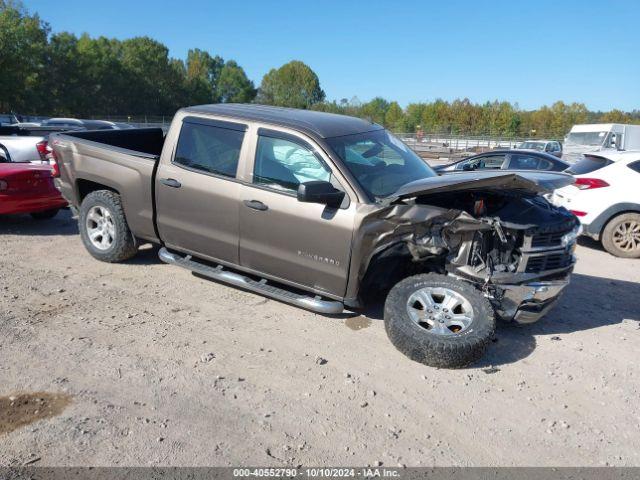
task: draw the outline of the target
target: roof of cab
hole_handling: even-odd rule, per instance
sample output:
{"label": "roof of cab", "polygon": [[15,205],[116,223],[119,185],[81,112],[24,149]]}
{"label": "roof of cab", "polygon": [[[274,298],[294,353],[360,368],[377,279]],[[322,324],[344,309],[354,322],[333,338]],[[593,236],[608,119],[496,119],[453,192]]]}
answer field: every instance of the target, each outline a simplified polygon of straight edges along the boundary
{"label": "roof of cab", "polygon": [[240,120],[257,121],[286,127],[319,137],[326,138],[348,135],[383,129],[382,126],[366,120],[349,116],[309,110],[296,109],[253,104],[211,104],[188,107],[183,109],[184,112],[198,114],[208,114],[228,117]]}

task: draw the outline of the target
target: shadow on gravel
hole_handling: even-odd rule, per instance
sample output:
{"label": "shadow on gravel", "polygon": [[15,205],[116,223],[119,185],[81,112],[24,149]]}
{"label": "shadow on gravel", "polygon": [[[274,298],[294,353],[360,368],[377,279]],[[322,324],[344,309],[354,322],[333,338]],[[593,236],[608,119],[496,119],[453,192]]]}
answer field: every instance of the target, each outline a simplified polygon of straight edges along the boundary
{"label": "shadow on gravel", "polygon": [[475,367],[513,363],[527,357],[535,350],[537,341],[562,341],[565,334],[604,327],[620,323],[625,319],[640,322],[640,311],[637,300],[640,296],[640,283],[630,282],[573,273],[571,283],[564,293],[558,305],[546,316],[536,323],[529,325],[509,325],[499,324],[496,336],[497,341],[492,345],[486,355]]}
{"label": "shadow on gravel", "polygon": [[592,249],[600,251],[605,252],[605,251],[601,243],[589,237],[585,236],[580,236],[577,243],[581,246]]}
{"label": "shadow on gravel", "polygon": [[[621,323],[625,319],[640,322],[640,308],[637,303],[640,296],[640,283],[630,282],[573,273],[570,283],[557,306],[546,316],[534,324],[526,325],[507,324],[498,322],[495,338],[484,357],[469,368],[480,368],[503,365],[516,362],[529,356],[535,349],[538,341],[562,341],[562,335],[585,330],[595,329]],[[379,302],[368,307],[363,314],[371,320],[378,321],[383,319],[383,303]]]}
{"label": "shadow on gravel", "polygon": [[70,210],[64,209],[59,211],[54,218],[46,220],[39,220],[33,219],[29,214],[19,215],[0,215],[0,236],[5,235],[49,236],[60,235],[74,235],[78,234],[77,222],[72,217]]}
{"label": "shadow on gravel", "polygon": [[[130,265],[150,265],[161,264],[163,263],[159,258],[158,254],[159,250],[159,246],[148,243],[142,245],[138,250],[136,256],[129,260],[123,263]],[[171,268],[171,265],[166,267]]]}

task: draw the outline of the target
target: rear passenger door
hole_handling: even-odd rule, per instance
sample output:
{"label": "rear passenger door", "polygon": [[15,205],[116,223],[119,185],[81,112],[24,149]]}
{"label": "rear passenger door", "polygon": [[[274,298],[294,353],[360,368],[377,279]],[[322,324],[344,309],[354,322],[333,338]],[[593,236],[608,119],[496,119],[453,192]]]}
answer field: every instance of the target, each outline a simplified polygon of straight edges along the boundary
{"label": "rear passenger door", "polygon": [[161,162],[156,175],[156,197],[157,223],[160,237],[169,248],[224,262],[238,264],[239,218],[238,208],[240,185],[236,178],[239,162],[242,152],[246,125],[238,123],[193,117],[186,117],[181,128],[175,151],[170,162]]}
{"label": "rear passenger door", "polygon": [[[241,187],[240,218],[240,264],[244,267],[283,281],[339,297],[345,294],[350,256],[352,234],[356,203],[349,200],[349,194],[330,167],[327,159],[317,146],[299,136],[283,132],[260,128],[258,132],[252,174],[249,182]],[[302,203],[297,200],[298,184],[314,180],[329,181],[336,188],[347,192],[341,208],[333,208],[317,203]]]}

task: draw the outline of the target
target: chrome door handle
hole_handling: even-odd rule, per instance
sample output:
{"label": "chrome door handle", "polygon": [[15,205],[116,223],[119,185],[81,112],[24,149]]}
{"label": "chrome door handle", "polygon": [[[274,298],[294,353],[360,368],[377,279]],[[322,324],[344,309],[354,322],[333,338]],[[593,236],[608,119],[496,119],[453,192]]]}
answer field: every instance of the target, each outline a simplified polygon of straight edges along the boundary
{"label": "chrome door handle", "polygon": [[174,188],[180,188],[182,184],[178,181],[172,178],[168,178],[166,179],[160,179],[160,182],[165,185]]}
{"label": "chrome door handle", "polygon": [[248,207],[255,210],[264,211],[268,210],[268,206],[260,201],[254,200],[244,200],[243,203]]}

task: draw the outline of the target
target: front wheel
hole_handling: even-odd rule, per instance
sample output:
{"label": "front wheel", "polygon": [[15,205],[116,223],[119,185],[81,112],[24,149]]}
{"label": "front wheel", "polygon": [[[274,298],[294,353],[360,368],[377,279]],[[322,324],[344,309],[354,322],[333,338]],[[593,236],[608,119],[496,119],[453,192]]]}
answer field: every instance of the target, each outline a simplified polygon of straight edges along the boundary
{"label": "front wheel", "polygon": [[120,196],[115,192],[107,190],[93,191],[85,197],[81,205],[79,215],[79,229],[83,243],[91,255],[96,259],[107,262],[120,262],[132,258],[137,252],[135,240],[127,224]]}
{"label": "front wheel", "polygon": [[628,213],[619,215],[610,220],[604,229],[602,235],[602,243],[606,251],[615,256],[625,258],[640,258],[640,214],[634,213]]}
{"label": "front wheel", "polygon": [[495,320],[493,310],[488,300],[472,285],[444,275],[434,274],[421,274],[404,279],[393,287],[389,293],[385,303],[384,321],[387,334],[394,346],[412,360],[434,367],[445,368],[458,368],[463,367],[477,360],[482,356],[495,332]]}

